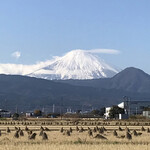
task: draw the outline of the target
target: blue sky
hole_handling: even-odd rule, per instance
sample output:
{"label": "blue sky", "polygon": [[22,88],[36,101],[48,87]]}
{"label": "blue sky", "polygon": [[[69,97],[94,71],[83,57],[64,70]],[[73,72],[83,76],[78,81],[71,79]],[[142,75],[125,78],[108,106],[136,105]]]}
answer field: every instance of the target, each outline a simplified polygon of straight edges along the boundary
{"label": "blue sky", "polygon": [[[99,54],[105,61],[110,63],[123,69],[132,66],[142,69],[150,74],[150,60],[149,62],[150,54],[150,12],[150,0],[0,0],[0,63],[34,64],[38,61],[44,61],[49,59],[53,56],[60,56],[69,51],[75,49],[112,49],[119,50],[120,54],[116,55],[104,54]],[[20,52],[20,55],[15,55],[19,59],[17,59],[11,55],[16,51]]]}

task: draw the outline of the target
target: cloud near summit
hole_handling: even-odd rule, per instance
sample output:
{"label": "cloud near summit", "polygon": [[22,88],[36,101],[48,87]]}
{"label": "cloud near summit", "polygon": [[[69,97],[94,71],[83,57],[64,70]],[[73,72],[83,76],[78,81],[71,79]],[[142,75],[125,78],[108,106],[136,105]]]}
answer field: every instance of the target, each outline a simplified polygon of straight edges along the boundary
{"label": "cloud near summit", "polygon": [[109,54],[119,54],[121,52],[119,50],[109,49],[93,49],[89,50],[82,50],[84,51],[92,53],[96,53]]}
{"label": "cloud near summit", "polygon": [[16,51],[12,53],[11,56],[16,59],[19,59],[21,56],[21,52],[20,51]]}

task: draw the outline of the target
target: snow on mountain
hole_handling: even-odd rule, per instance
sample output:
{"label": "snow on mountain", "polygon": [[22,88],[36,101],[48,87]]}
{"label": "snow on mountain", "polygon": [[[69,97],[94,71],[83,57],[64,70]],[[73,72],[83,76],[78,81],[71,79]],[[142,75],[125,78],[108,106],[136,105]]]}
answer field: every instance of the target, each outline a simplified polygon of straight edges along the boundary
{"label": "snow on mountain", "polygon": [[98,59],[100,58],[98,57],[93,54],[92,53],[81,50],[74,50],[67,53],[67,54],[61,57],[58,57],[56,58],[52,61],[47,66],[37,70],[28,75],[34,77],[47,79],[51,80],[56,79],[64,79],[62,80],[69,79],[93,79],[102,78],[111,77],[118,73],[120,70],[114,68],[107,64],[102,60]]}

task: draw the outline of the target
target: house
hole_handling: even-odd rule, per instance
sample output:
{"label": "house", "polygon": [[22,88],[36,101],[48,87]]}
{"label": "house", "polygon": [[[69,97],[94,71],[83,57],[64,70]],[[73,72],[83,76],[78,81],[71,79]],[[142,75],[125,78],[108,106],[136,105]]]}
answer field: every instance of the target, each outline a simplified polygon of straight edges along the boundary
{"label": "house", "polygon": [[32,112],[26,112],[25,115],[26,117],[30,117],[34,116],[34,113]]}
{"label": "house", "polygon": [[9,111],[5,111],[7,110],[0,109],[0,117],[3,118],[10,118],[11,116],[11,112]]}
{"label": "house", "polygon": [[[125,101],[124,101],[117,105],[119,107],[123,109],[124,109],[125,113],[126,114],[121,116],[120,117],[120,118],[124,118],[124,116],[125,116],[126,119],[128,115],[129,118],[129,116],[134,115],[143,114],[143,112],[144,108],[149,107],[150,107],[150,101],[135,101],[127,100]],[[109,117],[110,109],[113,107],[106,107],[104,117],[105,115],[105,119],[108,119]]]}
{"label": "house", "polygon": [[143,116],[147,118],[150,118],[150,110],[145,110],[147,111],[143,111]]}
{"label": "house", "polygon": [[105,114],[104,112],[105,119],[108,119],[109,117],[109,115],[111,107],[106,107],[105,110]]}

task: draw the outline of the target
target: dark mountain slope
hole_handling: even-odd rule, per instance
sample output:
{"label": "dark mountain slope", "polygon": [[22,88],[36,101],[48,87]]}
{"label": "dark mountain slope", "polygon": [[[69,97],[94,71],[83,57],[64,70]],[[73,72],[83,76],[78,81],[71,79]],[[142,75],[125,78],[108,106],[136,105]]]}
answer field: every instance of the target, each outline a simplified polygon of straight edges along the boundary
{"label": "dark mountain slope", "polygon": [[110,87],[112,88],[119,89],[123,89],[129,91],[139,92],[148,93],[150,92],[150,75],[147,74],[143,71],[139,69],[134,68],[132,67],[133,68],[128,68],[124,70],[118,74],[116,75],[112,78],[111,79],[111,83]]}
{"label": "dark mountain slope", "polygon": [[127,68],[116,75],[114,77],[110,78],[103,79],[87,80],[65,80],[57,81],[55,82],[67,83],[73,85],[82,86],[86,86],[99,88],[112,89],[119,89],[127,91],[134,92],[150,93],[150,75],[147,74],[143,71],[142,70],[131,67],[129,68]]}
{"label": "dark mountain slope", "polygon": [[[18,106],[20,110],[24,110],[33,109],[37,107],[42,107],[47,105],[51,106],[54,104],[58,106],[64,105],[66,107],[72,107],[77,109],[81,109],[83,106],[86,107],[90,107],[94,106],[96,107],[100,107],[117,102],[122,99],[122,95],[124,95],[124,91],[109,90],[101,89],[90,87],[86,87],[74,86],[63,83],[56,83],[52,81],[47,80],[28,77],[24,76],[4,75],[0,75],[0,103],[1,107],[6,107],[10,109],[15,109],[17,105]],[[117,94],[115,93],[119,93],[119,95]]]}
{"label": "dark mountain slope", "polygon": [[17,105],[21,111],[26,110],[45,107],[46,106],[51,106],[54,104],[57,106],[62,106],[65,108],[70,107],[74,109],[74,110],[83,108],[90,108],[94,107],[98,108],[100,107],[113,105],[118,103],[122,101],[122,97],[126,95],[133,100],[150,100],[150,76],[142,71],[134,68],[128,68],[111,78],[106,79],[88,80],[76,80],[54,81],[47,80],[28,77],[24,76],[4,75],[0,75],[0,107],[14,110]]}

